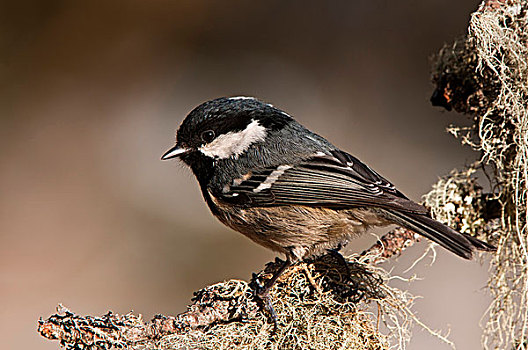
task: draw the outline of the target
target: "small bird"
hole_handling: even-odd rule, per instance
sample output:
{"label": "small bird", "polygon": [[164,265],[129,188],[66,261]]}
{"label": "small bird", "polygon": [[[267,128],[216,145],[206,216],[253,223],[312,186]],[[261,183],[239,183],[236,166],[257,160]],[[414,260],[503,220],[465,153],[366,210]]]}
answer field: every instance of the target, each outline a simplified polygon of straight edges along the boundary
{"label": "small bird", "polygon": [[329,249],[333,249],[362,234],[372,227],[397,224],[414,231],[439,244],[462,258],[471,259],[474,250],[494,251],[494,247],[467,234],[459,232],[431,218],[426,208],[409,199],[383,177],[355,157],[341,150],[322,137],[305,128],[284,111],[251,97],[224,97],[205,102],[190,112],[177,131],[176,145],[165,153],[161,159],[179,158],[191,168],[198,181],[204,198],[214,216],[227,226],[245,235],[260,245],[286,255],[286,260],[282,266],[258,293],[265,295],[279,276],[288,266],[303,259],[320,255]]}

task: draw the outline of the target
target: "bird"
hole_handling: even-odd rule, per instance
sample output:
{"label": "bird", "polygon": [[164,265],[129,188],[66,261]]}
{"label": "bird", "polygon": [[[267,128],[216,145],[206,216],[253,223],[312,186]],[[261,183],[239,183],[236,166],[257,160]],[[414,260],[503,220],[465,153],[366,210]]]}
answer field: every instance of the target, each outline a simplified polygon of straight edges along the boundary
{"label": "bird", "polygon": [[187,115],[177,130],[175,145],[162,155],[161,160],[177,158],[190,167],[198,182],[203,196],[212,214],[228,227],[243,234],[255,242],[286,257],[284,263],[257,293],[264,297],[285,269],[299,261],[318,256],[329,250],[339,247],[367,232],[370,228],[396,224],[411,230],[429,239],[464,259],[471,259],[475,250],[494,251],[495,247],[466,233],[459,232],[448,226],[433,219],[425,207],[408,198],[389,181],[354,156],[340,149],[323,137],[309,130],[284,111],[253,97],[238,96],[217,98],[200,104]]}

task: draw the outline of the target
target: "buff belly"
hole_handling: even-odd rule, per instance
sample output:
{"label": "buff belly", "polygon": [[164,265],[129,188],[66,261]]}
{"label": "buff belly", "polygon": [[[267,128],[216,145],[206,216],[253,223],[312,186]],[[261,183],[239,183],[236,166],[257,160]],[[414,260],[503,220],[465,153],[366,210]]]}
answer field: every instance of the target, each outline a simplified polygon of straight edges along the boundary
{"label": "buff belly", "polygon": [[374,209],[359,208],[340,210],[302,206],[288,206],[248,208],[226,207],[217,204],[217,216],[220,221],[235,230],[242,233],[257,243],[274,251],[292,255],[299,260],[309,257],[319,255],[328,249],[334,248],[350,239],[361,235],[369,228],[375,226],[384,226],[392,223],[384,219],[382,214]]}

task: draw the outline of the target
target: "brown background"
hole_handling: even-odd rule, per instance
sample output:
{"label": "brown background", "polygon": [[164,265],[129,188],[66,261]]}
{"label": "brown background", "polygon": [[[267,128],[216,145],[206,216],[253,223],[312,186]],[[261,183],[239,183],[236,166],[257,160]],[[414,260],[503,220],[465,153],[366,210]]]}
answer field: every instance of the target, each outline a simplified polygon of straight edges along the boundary
{"label": "brown background", "polygon": [[[201,102],[222,95],[255,95],[287,111],[303,123],[367,162],[411,197],[418,200],[440,176],[471,161],[474,155],[443,131],[450,122],[465,120],[453,113],[445,113],[430,106],[429,56],[455,37],[464,33],[471,11],[477,7],[477,1],[265,1],[59,1],[4,1],[0,8],[0,343],[3,349],[56,349],[58,344],[41,339],[36,332],[37,318],[51,314],[59,301],[81,314],[100,314],[110,310],[121,313],[133,310],[149,318],[156,313],[174,314],[184,311],[193,291],[220,279],[247,278],[275,255],[217,223],[209,214],[191,172],[174,162],[159,162],[159,156],[173,144],[174,130],[189,110]],[[480,349],[478,323],[488,301],[483,288],[487,275],[486,266],[464,261],[441,250],[433,267],[421,262],[417,273],[426,280],[413,283],[410,290],[425,297],[417,302],[416,312],[433,328],[448,329],[460,349]],[[444,349],[448,347],[417,328],[410,349]],[[424,251],[423,242],[395,263],[402,270]]]}

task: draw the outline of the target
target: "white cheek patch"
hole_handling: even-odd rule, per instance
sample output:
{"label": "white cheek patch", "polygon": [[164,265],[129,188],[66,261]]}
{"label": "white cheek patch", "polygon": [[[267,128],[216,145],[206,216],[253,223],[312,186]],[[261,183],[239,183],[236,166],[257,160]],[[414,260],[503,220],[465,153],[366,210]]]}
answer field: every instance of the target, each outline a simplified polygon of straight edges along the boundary
{"label": "white cheek patch", "polygon": [[272,184],[275,183],[284,172],[289,169],[293,167],[289,165],[281,165],[275,170],[257,187],[253,189],[253,192],[257,193],[269,188],[271,188]]}
{"label": "white cheek patch", "polygon": [[244,130],[236,132],[230,132],[221,135],[211,142],[200,147],[199,150],[205,155],[217,159],[224,159],[232,157],[236,158],[250,147],[255,142],[263,141],[266,136],[266,128],[260,125],[257,120],[253,120]]}

